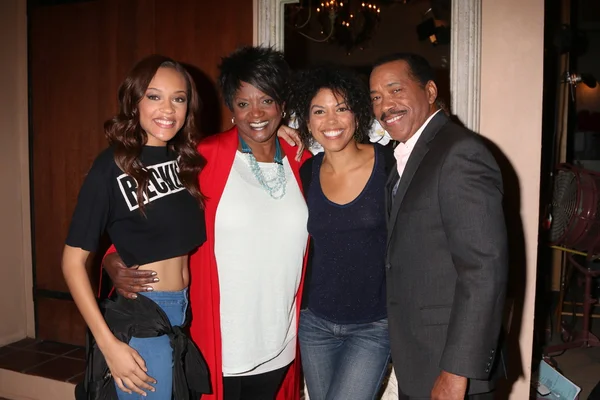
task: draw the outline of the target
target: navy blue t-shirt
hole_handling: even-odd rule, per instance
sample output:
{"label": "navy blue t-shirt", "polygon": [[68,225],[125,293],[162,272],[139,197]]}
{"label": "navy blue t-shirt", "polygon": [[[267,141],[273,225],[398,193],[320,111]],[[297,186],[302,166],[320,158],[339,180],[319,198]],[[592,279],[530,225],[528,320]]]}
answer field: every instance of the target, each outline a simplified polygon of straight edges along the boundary
{"label": "navy blue t-shirt", "polygon": [[113,149],[109,148],[102,152],[95,160],[82,185],[66,241],[67,245],[80,248],[92,252],[96,250],[102,235],[107,231],[117,251],[127,266],[140,265],[184,255],[202,244],[206,238],[204,212],[197,201],[183,186],[178,175],[179,169],[176,155],[165,147],[144,146],[140,158],[145,168],[151,173],[145,203],[145,216],[140,212],[136,194],[137,184],[133,178],[122,171],[115,162]]}
{"label": "navy blue t-shirt", "polygon": [[312,163],[312,181],[306,195],[309,212],[308,229],[313,245],[310,280],[306,294],[308,308],[317,316],[340,324],[373,322],[386,317],[385,264],[385,257],[387,234],[386,226],[385,187],[387,177],[382,147],[376,145],[374,168],[368,181],[360,194],[350,203],[343,205],[336,204],[327,199],[322,190],[319,176],[324,153],[315,156]]}

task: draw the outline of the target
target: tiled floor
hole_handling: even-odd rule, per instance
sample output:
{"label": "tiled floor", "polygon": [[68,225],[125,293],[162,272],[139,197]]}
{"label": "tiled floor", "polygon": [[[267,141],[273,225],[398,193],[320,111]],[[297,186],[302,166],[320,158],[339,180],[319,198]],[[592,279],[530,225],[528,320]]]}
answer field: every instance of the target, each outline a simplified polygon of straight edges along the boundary
{"label": "tiled floor", "polygon": [[[24,339],[20,341],[0,348],[0,368],[21,372],[67,382],[78,383],[83,377],[85,365],[85,353],[83,348],[54,342],[40,341],[32,339]],[[590,392],[600,380],[600,347],[594,348],[582,348],[569,350],[553,359],[557,362],[558,367],[565,376],[582,388],[580,400],[586,400]],[[8,400],[1,397],[0,400]]]}
{"label": "tiled floor", "polygon": [[81,381],[84,375],[85,363],[85,351],[80,347],[70,345],[27,338],[15,343],[0,348],[0,368],[62,381],[77,383]]}

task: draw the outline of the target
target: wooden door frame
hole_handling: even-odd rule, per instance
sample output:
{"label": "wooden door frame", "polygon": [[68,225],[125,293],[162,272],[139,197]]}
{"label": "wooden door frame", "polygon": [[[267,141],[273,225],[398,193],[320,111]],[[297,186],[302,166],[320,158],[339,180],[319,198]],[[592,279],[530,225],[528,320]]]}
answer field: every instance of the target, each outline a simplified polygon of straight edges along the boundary
{"label": "wooden door frame", "polygon": [[[480,107],[481,33],[481,0],[453,0],[451,17],[450,72],[451,104],[452,113],[456,115],[468,128],[476,132],[479,130]],[[270,45],[283,51],[284,45],[284,5],[298,3],[300,0],[253,0],[254,21],[253,28],[253,45]]]}

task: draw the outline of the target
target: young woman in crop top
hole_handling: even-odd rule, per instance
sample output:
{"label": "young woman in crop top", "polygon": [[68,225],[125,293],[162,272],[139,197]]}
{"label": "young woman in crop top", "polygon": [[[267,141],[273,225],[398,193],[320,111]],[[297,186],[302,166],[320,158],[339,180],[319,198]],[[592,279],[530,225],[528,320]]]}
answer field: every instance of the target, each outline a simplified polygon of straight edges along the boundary
{"label": "young woman in crop top", "polygon": [[[119,113],[105,124],[105,132],[110,146],[96,158],[82,186],[64,249],[62,267],[65,278],[74,299],[93,335],[98,349],[105,360],[104,371],[93,371],[103,381],[89,384],[86,391],[101,398],[138,399],[140,394],[149,399],[186,399],[189,395],[186,385],[192,385],[196,391],[206,391],[207,377],[201,382],[186,382],[185,364],[181,369],[180,355],[197,356],[195,367],[205,370],[197,350],[190,351],[191,342],[182,347],[180,326],[184,325],[188,300],[187,290],[189,283],[188,254],[205,241],[204,214],[197,176],[205,162],[196,150],[199,141],[194,117],[199,109],[198,95],[188,72],[178,63],[166,57],[155,55],[141,60],[128,75],[119,90]],[[161,278],[153,284],[153,290],[134,300],[121,297],[107,303],[104,317],[95,299],[85,267],[89,253],[96,251],[100,237],[106,230],[127,266],[140,265],[139,269],[152,269]],[[114,384],[105,382],[112,379]]]}

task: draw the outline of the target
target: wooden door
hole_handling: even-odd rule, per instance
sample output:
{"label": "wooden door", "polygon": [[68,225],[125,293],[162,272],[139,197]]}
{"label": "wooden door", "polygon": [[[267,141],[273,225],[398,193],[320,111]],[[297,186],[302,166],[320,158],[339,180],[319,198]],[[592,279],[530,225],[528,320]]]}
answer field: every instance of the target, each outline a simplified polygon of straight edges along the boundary
{"label": "wooden door", "polygon": [[[240,45],[252,43],[252,0],[199,1],[195,0],[123,0],[71,1],[38,0],[31,3],[29,13],[30,35],[30,83],[33,207],[34,294],[36,310],[37,338],[75,344],[84,344],[85,325],[70,296],[60,268],[62,250],[79,189],[85,175],[95,157],[106,145],[102,125],[117,109],[117,87],[136,60],[153,53],[164,54],[188,65],[199,87],[201,97],[205,105],[201,125],[208,132],[218,131],[230,117],[219,98],[214,84],[220,59]],[[98,254],[90,262],[88,268],[93,283],[97,285],[99,270]]]}

